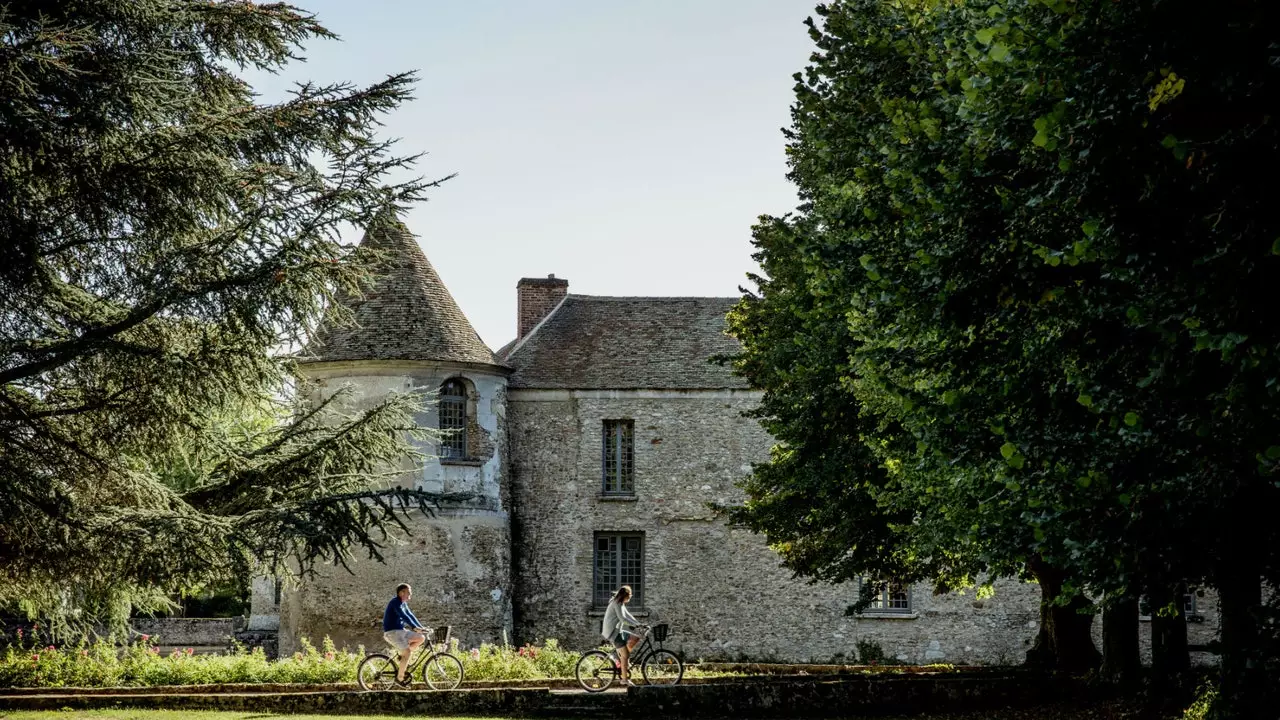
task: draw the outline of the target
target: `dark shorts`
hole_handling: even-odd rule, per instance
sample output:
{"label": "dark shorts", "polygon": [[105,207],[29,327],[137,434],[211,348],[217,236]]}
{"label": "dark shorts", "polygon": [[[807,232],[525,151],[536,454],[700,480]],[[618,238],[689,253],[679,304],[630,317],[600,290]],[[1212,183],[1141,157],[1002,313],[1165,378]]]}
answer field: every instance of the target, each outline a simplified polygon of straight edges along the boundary
{"label": "dark shorts", "polygon": [[626,646],[628,638],[626,631],[622,631],[615,635],[612,641],[615,648],[620,648]]}

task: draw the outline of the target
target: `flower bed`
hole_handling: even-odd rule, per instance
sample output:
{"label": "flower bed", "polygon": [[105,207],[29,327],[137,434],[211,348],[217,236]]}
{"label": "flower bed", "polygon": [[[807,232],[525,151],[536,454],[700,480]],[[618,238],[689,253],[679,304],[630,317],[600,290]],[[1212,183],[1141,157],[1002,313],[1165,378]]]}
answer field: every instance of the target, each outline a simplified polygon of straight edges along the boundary
{"label": "flower bed", "polygon": [[[364,647],[354,652],[336,649],[327,638],[319,650],[303,639],[304,650],[278,660],[268,660],[260,649],[249,652],[240,649],[224,655],[198,655],[190,648],[161,653],[151,637],[144,636],[140,641],[122,649],[108,642],[59,647],[10,646],[0,657],[0,687],[136,687],[229,684],[302,684],[313,685],[354,682],[356,668],[364,655]],[[467,650],[458,648],[455,641],[451,650],[461,659],[467,680],[524,680],[571,677],[580,654],[560,648],[556,640],[548,639],[542,647],[528,645],[518,648],[487,645]]]}

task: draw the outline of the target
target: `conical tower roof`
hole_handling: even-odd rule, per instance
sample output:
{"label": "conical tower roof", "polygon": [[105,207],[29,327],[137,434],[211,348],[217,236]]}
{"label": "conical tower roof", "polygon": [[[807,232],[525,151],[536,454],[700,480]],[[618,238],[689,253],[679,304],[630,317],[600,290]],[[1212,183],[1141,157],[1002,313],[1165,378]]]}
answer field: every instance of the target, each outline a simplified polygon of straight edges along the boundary
{"label": "conical tower roof", "polygon": [[373,286],[363,297],[346,301],[354,313],[356,325],[339,326],[326,322],[321,325],[305,362],[388,360],[440,361],[497,365],[494,356],[464,315],[406,226],[395,217],[377,219],[362,239],[361,246],[384,251],[386,257]]}

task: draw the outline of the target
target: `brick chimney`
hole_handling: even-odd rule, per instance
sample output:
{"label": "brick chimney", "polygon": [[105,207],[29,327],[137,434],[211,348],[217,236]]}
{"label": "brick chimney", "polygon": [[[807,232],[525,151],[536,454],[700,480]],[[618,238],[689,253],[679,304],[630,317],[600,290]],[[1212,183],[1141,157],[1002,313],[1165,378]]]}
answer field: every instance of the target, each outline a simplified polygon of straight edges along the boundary
{"label": "brick chimney", "polygon": [[551,312],[568,293],[568,280],[556,278],[552,273],[546,278],[522,278],[517,282],[518,305],[518,339],[522,339],[545,317]]}

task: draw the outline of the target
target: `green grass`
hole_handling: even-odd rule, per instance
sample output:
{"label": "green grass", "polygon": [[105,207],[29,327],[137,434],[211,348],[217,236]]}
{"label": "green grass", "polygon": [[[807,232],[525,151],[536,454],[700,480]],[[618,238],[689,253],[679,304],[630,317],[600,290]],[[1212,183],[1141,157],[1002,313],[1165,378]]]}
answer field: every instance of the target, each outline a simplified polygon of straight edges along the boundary
{"label": "green grass", "polygon": [[[266,720],[273,718],[297,720],[405,720],[403,715],[282,715],[258,712],[242,712],[143,710],[112,710],[86,711],[36,711],[0,712],[0,720]],[[910,720],[1097,720],[1102,717],[1117,720],[1152,720],[1160,718],[1167,720],[1180,720],[1180,713],[1157,715],[1144,714],[1135,707],[1117,704],[1090,707],[1048,706],[1011,710],[915,716]],[[464,718],[436,718],[433,720],[481,720]],[[883,718],[880,720],[908,720],[905,718]]]}
{"label": "green grass", "polygon": [[[369,715],[349,716],[327,715],[279,715],[270,713],[173,710],[123,710],[111,709],[84,711],[0,711],[0,720],[265,720],[271,718],[287,718],[291,720],[341,720],[358,718],[362,720],[404,720],[404,715]],[[439,718],[438,720],[468,720],[461,718]]]}

